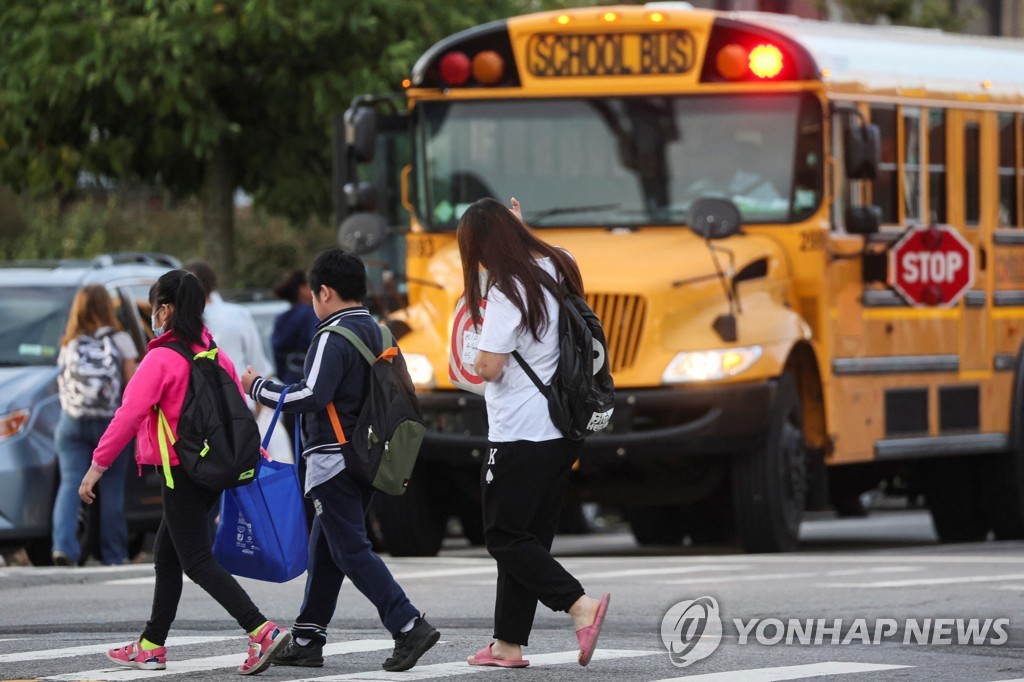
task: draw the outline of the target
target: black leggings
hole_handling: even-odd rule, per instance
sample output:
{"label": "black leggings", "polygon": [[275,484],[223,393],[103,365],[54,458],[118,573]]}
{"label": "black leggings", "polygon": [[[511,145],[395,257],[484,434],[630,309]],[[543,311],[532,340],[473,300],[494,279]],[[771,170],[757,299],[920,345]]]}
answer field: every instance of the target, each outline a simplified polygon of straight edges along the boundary
{"label": "black leggings", "polygon": [[163,515],[154,544],[154,564],[156,579],[151,616],[141,637],[161,646],[165,643],[170,628],[175,618],[183,587],[182,572],[207,592],[231,615],[246,632],[253,631],[267,620],[232,575],[223,569],[214,559],[207,515],[211,508],[219,501],[221,493],[210,491],[200,487],[190,480],[180,466],[174,466],[172,470],[175,489],[163,487]]}

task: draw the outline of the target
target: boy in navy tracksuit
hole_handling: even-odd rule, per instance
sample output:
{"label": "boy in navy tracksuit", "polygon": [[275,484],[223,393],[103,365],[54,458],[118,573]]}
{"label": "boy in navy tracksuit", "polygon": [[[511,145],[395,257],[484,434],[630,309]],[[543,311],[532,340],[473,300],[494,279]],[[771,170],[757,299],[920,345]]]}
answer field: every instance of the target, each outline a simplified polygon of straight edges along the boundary
{"label": "boy in navy tracksuit", "polygon": [[[315,337],[305,359],[304,378],[289,387],[281,411],[302,414],[303,453],[306,463],[305,493],[313,500],[316,513],[309,539],[309,563],[304,601],[292,631],[293,642],[274,659],[274,664],[321,667],[327,627],[334,614],[341,585],[346,576],[377,608],[382,622],[395,638],[395,650],[382,666],[387,671],[409,670],[441,637],[412,604],[380,558],[372,551],[364,519],[373,489],[354,480],[345,469],[345,456],[352,443],[340,445],[325,406],[333,401],[344,432],[351,433],[368,390],[369,365],[352,344],[337,333],[323,332]],[[351,328],[375,355],[383,352],[381,330],[362,303],[367,291],[364,263],[357,257],[335,248],[321,253],[313,263],[309,279],[320,330],[331,325]],[[241,377],[242,385],[253,399],[270,407],[276,407],[285,386],[261,378],[250,367]]]}

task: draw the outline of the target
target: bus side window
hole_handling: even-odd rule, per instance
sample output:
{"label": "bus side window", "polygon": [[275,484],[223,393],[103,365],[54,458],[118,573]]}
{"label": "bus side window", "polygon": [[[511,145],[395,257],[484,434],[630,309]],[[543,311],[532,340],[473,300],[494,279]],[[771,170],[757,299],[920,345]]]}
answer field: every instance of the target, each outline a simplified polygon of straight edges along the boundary
{"label": "bus side window", "polygon": [[980,124],[972,121],[965,124],[964,131],[964,193],[965,221],[967,226],[978,226],[980,219],[980,155],[981,151]]}
{"label": "bus side window", "polygon": [[998,114],[999,128],[999,227],[1020,227],[1020,200],[1018,184],[1018,169],[1020,165],[1018,157],[1019,139],[1019,115],[1003,112]]}
{"label": "bus side window", "polygon": [[931,224],[942,224],[947,222],[946,211],[947,202],[946,171],[946,113],[943,109],[929,108],[928,113],[928,171],[929,183],[928,196],[930,220]]}
{"label": "bus side window", "polygon": [[870,121],[879,127],[881,135],[881,156],[877,176],[872,186],[872,203],[881,208],[881,223],[893,225],[899,222],[898,204],[897,123],[897,111],[895,106],[877,105],[870,108]]}
{"label": "bus side window", "polygon": [[902,172],[903,216],[903,224],[921,224],[923,209],[922,205],[923,193],[922,136],[923,136],[921,110],[915,107],[902,107],[903,141],[903,152],[901,160]]}

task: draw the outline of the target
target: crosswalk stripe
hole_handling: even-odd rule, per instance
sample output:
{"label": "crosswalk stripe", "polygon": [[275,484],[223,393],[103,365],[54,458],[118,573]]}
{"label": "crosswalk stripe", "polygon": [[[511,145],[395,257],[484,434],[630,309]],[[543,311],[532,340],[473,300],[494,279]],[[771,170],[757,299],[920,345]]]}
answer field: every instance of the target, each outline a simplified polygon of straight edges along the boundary
{"label": "crosswalk stripe", "polygon": [[907,668],[913,666],[859,663],[851,662],[826,662],[811,664],[740,670],[692,675],[682,677],[661,679],[656,682],[730,682],[737,679],[742,679],[746,682],[769,682],[799,679],[829,675],[864,673]]}
{"label": "crosswalk stripe", "polygon": [[[81,672],[62,674],[41,678],[47,680],[98,680],[113,681],[143,679],[188,673],[204,672],[220,668],[236,668],[242,664],[245,658],[244,651],[240,649],[237,653],[225,655],[183,660],[170,659],[166,670],[141,670],[120,668],[113,664],[105,668]],[[330,644],[324,647],[324,656],[393,649],[394,639],[385,640],[360,640]]]}
{"label": "crosswalk stripe", "polygon": [[[81,655],[87,655],[94,654],[125,645],[125,639],[116,642],[100,643],[62,648],[46,649],[8,654],[0,654],[0,663],[8,663],[71,657]],[[234,637],[218,636],[200,636],[188,637],[169,637],[165,645],[172,647],[192,645],[225,640]]]}
{"label": "crosswalk stripe", "polygon": [[740,564],[726,565],[697,565],[660,568],[619,570],[603,572],[579,573],[574,574],[577,579],[581,581],[589,579],[618,578],[623,578],[680,573],[691,573],[703,571],[739,571],[751,568],[750,566]]}
{"label": "crosswalk stripe", "polygon": [[880,588],[925,586],[972,583],[995,582],[1024,579],[1024,574],[1017,573],[985,576],[971,576],[940,578],[928,578],[916,579],[855,583],[827,583],[822,586],[829,587],[854,588]]}
{"label": "crosswalk stripe", "polygon": [[[495,670],[495,668],[470,665],[463,660],[458,662],[423,665],[404,672],[371,671],[319,677],[294,679],[286,682],[339,682],[355,680],[360,681],[378,681],[409,682],[416,680],[427,680],[453,676],[476,674]],[[544,654],[532,654],[527,657],[531,663],[530,668],[535,667],[570,664],[578,664],[578,650]],[[599,649],[594,654],[592,661],[611,660],[656,655],[664,652],[649,650],[633,650]]]}

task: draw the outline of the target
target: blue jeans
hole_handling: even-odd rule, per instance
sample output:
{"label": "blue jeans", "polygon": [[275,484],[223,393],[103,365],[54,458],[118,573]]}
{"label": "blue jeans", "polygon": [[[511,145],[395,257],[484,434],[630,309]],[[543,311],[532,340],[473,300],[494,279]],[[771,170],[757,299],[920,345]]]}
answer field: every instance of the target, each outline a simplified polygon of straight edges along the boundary
{"label": "blue jeans", "polygon": [[[81,502],[78,492],[81,481],[90,466],[93,452],[110,421],[110,418],[74,418],[62,413],[55,432],[55,440],[60,473],[60,482],[53,512],[53,550],[63,552],[73,564],[81,558],[81,550],[76,534],[78,513]],[[100,547],[104,563],[108,565],[123,564],[127,559],[128,532],[125,514],[125,473],[132,446],[128,446],[117,458],[99,481]]]}
{"label": "blue jeans", "polygon": [[376,606],[382,623],[392,635],[397,635],[401,628],[420,613],[410,602],[381,559],[374,553],[366,532],[365,517],[372,495],[372,489],[357,483],[346,470],[310,490],[316,511],[309,541],[309,559],[304,601],[292,631],[293,636],[308,638],[322,643],[326,641],[326,629],[334,614],[343,581],[347,576],[354,586]]}

